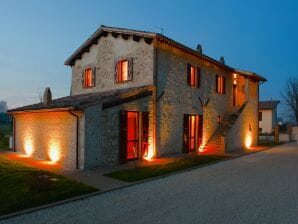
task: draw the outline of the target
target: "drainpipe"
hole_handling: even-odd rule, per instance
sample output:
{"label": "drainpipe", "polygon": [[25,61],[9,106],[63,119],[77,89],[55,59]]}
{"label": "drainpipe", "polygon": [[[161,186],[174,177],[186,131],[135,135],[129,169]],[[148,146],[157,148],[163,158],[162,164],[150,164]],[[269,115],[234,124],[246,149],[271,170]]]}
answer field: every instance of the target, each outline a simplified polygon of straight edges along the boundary
{"label": "drainpipe", "polygon": [[15,129],[15,123],[16,121],[14,116],[12,114],[12,122],[13,136],[13,143],[12,148],[14,152],[16,152],[15,141],[15,132],[16,134]]}
{"label": "drainpipe", "polygon": [[69,111],[70,114],[76,118],[76,169],[79,169],[79,116],[71,111]]}

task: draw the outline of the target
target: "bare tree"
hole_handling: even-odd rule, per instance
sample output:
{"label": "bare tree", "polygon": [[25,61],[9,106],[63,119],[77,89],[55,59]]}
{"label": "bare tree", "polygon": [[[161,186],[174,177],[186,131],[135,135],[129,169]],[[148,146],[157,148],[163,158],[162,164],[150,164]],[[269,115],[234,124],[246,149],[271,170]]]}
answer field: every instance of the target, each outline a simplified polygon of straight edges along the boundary
{"label": "bare tree", "polygon": [[8,108],[7,107],[7,102],[2,100],[1,102],[0,100],[0,113],[6,113]]}
{"label": "bare tree", "polygon": [[284,89],[281,95],[284,101],[285,105],[287,109],[289,118],[295,120],[296,124],[298,124],[298,78],[294,77],[290,77],[287,81]]}

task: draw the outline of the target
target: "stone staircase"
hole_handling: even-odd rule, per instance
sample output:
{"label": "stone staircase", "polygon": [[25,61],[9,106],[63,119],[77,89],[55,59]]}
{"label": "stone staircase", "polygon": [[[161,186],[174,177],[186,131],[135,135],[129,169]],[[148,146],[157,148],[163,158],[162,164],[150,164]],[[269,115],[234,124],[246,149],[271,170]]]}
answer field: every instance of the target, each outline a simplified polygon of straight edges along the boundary
{"label": "stone staircase", "polygon": [[224,154],[225,152],[225,143],[224,138],[228,133],[231,128],[234,124],[235,123],[246,104],[245,104],[240,107],[235,107],[227,113],[223,115],[222,116],[222,120],[221,124],[218,125],[218,127],[212,136],[207,143],[204,148],[204,152],[208,153],[207,152],[219,154]]}

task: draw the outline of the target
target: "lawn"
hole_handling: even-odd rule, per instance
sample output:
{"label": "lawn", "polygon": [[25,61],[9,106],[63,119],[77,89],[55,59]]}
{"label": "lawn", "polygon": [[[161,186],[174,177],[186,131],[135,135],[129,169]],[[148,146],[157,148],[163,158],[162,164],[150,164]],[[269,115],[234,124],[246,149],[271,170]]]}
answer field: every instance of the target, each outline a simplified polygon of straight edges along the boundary
{"label": "lawn", "polygon": [[0,155],[0,216],[10,213],[46,204],[93,192],[97,191],[99,190],[78,182],[74,181],[53,173],[48,172],[25,166],[19,163],[11,161]]}
{"label": "lawn", "polygon": [[177,171],[197,166],[210,163],[228,158],[227,156],[209,155],[197,155],[193,156],[189,156],[175,159],[174,161],[167,164],[143,166],[137,167],[133,169],[128,169],[112,172],[103,175],[107,176],[125,181],[130,182],[138,181],[163,175],[171,173]]}

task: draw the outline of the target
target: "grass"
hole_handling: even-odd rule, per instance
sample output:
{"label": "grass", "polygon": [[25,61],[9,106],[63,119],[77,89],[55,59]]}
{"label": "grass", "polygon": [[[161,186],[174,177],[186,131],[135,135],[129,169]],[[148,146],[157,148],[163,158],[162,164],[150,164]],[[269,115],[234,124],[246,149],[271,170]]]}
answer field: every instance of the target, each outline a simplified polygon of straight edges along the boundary
{"label": "grass", "polygon": [[200,156],[196,155],[197,156],[192,156],[180,158],[175,159],[173,162],[167,164],[155,165],[143,166],[137,167],[133,169],[127,169],[104,174],[106,176],[125,181],[130,182],[138,181],[159,176],[171,173],[177,171],[197,166],[210,163],[228,158],[227,156],[209,155]]}
{"label": "grass", "polygon": [[81,195],[97,191],[99,190],[76,181],[71,180],[56,174],[25,166],[19,163],[9,160],[0,154],[0,215],[4,215],[10,213],[58,201]]}

